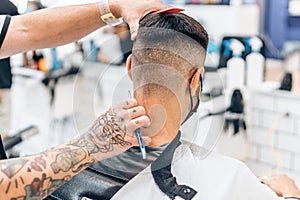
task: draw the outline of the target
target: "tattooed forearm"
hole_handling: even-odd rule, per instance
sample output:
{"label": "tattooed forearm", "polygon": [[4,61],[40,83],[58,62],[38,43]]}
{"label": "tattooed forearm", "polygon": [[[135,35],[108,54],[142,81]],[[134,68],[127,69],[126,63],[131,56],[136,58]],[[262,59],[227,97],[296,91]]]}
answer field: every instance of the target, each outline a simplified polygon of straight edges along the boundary
{"label": "tattooed forearm", "polygon": [[[109,111],[102,115],[96,120],[87,133],[68,143],[56,147],[50,150],[34,156],[3,161],[0,161],[0,192],[0,199],[23,200],[36,200],[44,198],[81,171],[93,164],[98,160],[106,159],[106,158],[114,156],[124,151],[132,146],[131,142],[126,142],[125,138],[127,138],[126,133],[125,118],[119,117],[113,109],[110,109]],[[119,127],[124,125],[124,131]]]}
{"label": "tattooed forearm", "polygon": [[9,182],[6,190],[5,191],[6,195],[8,193],[10,188],[11,182]]}
{"label": "tattooed forearm", "polygon": [[0,161],[0,192],[0,199],[22,199],[29,200],[42,199],[54,191],[63,184],[70,180],[70,179],[81,171],[95,162],[95,159],[87,157],[88,152],[83,148],[71,148],[63,145],[54,149],[46,155],[42,154],[35,156],[27,157],[27,159],[16,159],[4,161]]}
{"label": "tattooed forearm", "polygon": [[44,156],[41,156],[34,158],[34,161],[32,161],[30,167],[31,165],[31,169],[37,171],[42,172],[45,168],[46,170],[46,160],[42,157]]}
{"label": "tattooed forearm", "polygon": [[1,162],[0,166],[2,173],[3,173],[10,179],[14,177],[25,165],[28,161],[29,160],[22,159],[18,159],[16,160],[6,160],[2,162]]}
{"label": "tattooed forearm", "polygon": [[91,160],[93,161],[89,162],[79,165],[78,168],[72,170],[72,172],[77,173],[90,166],[95,163],[95,160]]}
{"label": "tattooed forearm", "polygon": [[61,153],[56,156],[56,160],[51,165],[52,170],[53,168],[54,173],[59,173],[60,171],[67,172],[74,167],[79,163],[85,159],[87,155],[86,154],[85,150],[81,149],[78,149],[74,150],[68,150],[67,152]]}
{"label": "tattooed forearm", "polygon": [[71,179],[71,176],[67,176],[61,179],[53,179],[50,177],[46,177],[48,176],[44,173],[43,173],[41,178],[34,178],[33,181],[29,184],[24,186],[25,194],[24,196],[19,196],[11,199],[14,200],[22,199],[27,200],[39,200],[46,197],[53,192],[59,187]]}

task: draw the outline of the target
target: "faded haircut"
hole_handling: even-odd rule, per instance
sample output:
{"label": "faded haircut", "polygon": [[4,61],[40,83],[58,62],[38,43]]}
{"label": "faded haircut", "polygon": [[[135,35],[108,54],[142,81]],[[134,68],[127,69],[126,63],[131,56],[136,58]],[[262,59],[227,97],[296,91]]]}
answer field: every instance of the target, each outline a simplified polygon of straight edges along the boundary
{"label": "faded haircut", "polygon": [[[206,50],[208,43],[208,35],[206,31],[202,25],[194,19],[182,13],[177,13],[175,14],[149,14],[144,17],[140,22],[140,28],[141,28],[138,32],[137,41],[141,40],[139,41],[146,43],[151,42],[155,42],[163,41],[167,38],[175,40],[175,38],[169,38],[169,36],[175,36],[174,32],[182,33],[183,34],[194,40],[198,43]],[[151,29],[144,29],[149,28]]]}
{"label": "faded haircut", "polygon": [[[143,80],[150,83],[154,79],[166,79],[171,78],[164,76],[158,71],[156,77],[154,72],[152,66],[159,64],[172,67],[179,71],[187,79],[192,75],[191,71],[196,68],[204,65],[205,56],[208,43],[208,34],[202,25],[192,18],[182,13],[170,14],[156,14],[152,13],[144,17],[140,22],[140,27],[135,41],[133,46],[132,57],[132,67],[143,66],[141,70],[136,70],[133,74],[133,83]],[[178,81],[174,80],[174,84],[178,84]]]}

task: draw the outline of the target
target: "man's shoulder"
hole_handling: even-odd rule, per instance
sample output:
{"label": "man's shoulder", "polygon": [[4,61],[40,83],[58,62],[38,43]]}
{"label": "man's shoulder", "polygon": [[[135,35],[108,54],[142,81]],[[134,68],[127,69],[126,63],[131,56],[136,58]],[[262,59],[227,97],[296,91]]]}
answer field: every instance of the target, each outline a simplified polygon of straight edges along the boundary
{"label": "man's shoulder", "polygon": [[183,142],[183,146],[185,146],[189,148],[195,159],[205,162],[219,162],[225,164],[223,165],[227,165],[239,167],[246,167],[245,163],[244,163],[241,161],[231,157],[218,153],[214,152],[213,150],[209,150],[198,145],[193,143]]}
{"label": "man's shoulder", "polygon": [[221,162],[225,164],[227,164],[233,166],[237,166],[242,167],[240,166],[246,167],[246,164],[243,162],[239,160],[222,154],[214,152],[213,152],[207,157],[212,160],[216,160]]}
{"label": "man's shoulder", "polygon": [[[176,149],[172,165],[172,173],[179,183],[183,183],[200,192],[194,199],[199,199],[200,196],[203,199],[220,199],[233,200],[245,199],[249,200],[256,199],[276,199],[272,193],[261,185],[259,181],[244,163],[233,158],[209,151],[208,154],[201,154],[203,148],[199,146],[184,143]],[[151,199],[161,199],[164,195],[159,189],[155,183],[149,167],[142,172],[125,185],[123,189],[116,194],[113,199],[134,199],[138,198]]]}

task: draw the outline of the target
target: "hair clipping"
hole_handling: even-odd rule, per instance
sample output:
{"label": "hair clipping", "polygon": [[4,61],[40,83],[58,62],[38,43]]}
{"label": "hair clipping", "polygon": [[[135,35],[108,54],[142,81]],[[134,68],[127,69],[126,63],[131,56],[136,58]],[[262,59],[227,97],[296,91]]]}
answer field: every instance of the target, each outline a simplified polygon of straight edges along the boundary
{"label": "hair clipping", "polygon": [[156,14],[171,14],[178,13],[182,11],[183,11],[185,10],[181,8],[177,8],[171,7],[173,8],[167,8],[159,11],[153,12]]}

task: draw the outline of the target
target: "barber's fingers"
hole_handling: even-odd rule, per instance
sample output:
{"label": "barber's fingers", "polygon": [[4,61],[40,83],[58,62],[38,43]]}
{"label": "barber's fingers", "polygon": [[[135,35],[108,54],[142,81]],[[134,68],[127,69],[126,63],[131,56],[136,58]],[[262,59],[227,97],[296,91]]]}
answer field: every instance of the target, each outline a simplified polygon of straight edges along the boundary
{"label": "barber's fingers", "polygon": [[133,107],[128,109],[120,108],[113,108],[115,115],[115,120],[121,124],[118,125],[122,125],[122,123],[126,123],[132,119],[139,117],[146,114],[145,108],[142,106],[135,106]]}
{"label": "barber's fingers", "polygon": [[130,128],[129,130],[131,131],[137,129],[137,128],[146,127],[150,126],[150,120],[148,116],[146,116],[146,111],[144,107],[138,105],[137,100],[132,98],[126,101],[120,103],[115,106],[114,106],[110,109],[114,112],[111,113],[114,115],[114,119],[123,130],[124,131],[125,131],[123,127],[125,126]]}
{"label": "barber's fingers", "polygon": [[259,178],[261,179],[259,180],[269,180],[271,178],[267,176],[263,176]]}
{"label": "barber's fingers", "polygon": [[275,182],[277,181],[273,181],[277,178],[271,177],[273,178],[266,177],[268,176],[264,176],[260,178],[260,181],[261,183],[266,185],[267,186],[279,196],[282,196],[282,193],[278,188],[277,184],[280,184]]}
{"label": "barber's fingers", "polygon": [[113,107],[115,109],[129,109],[137,106],[138,104],[137,100],[133,98],[129,99],[120,103]]}
{"label": "barber's fingers", "polygon": [[130,23],[129,26],[130,26],[131,40],[135,40],[137,36],[139,25],[140,18],[137,19],[139,20],[136,20]]}
{"label": "barber's fingers", "polygon": [[131,36],[131,40],[135,40],[136,39],[139,27],[140,21],[142,19],[147,15],[156,11],[163,10],[167,8],[170,8],[170,6],[165,5],[161,5],[164,7],[149,9],[151,10],[145,11],[145,13],[143,15],[134,17],[132,21],[128,22],[130,28]]}
{"label": "barber's fingers", "polygon": [[[145,127],[149,127],[151,123],[149,117],[144,115],[139,117],[138,117],[129,121],[129,123],[127,123],[125,127],[126,131],[125,133],[125,137],[124,139],[132,144],[132,146],[137,146],[139,145],[137,137],[135,133],[135,131],[139,128]],[[146,146],[150,144],[151,142],[151,138],[149,137],[142,137]]]}
{"label": "barber's fingers", "polygon": [[139,26],[139,24],[140,20],[150,13],[154,13],[159,14],[163,13],[170,14],[177,13],[183,11],[184,11],[184,9],[172,7],[168,5],[159,4],[160,1],[156,1],[158,4],[158,6],[148,10],[141,16],[137,18],[139,20],[134,20],[131,22],[129,22],[130,29],[131,33],[131,39],[134,40],[136,39]]}
{"label": "barber's fingers", "polygon": [[126,133],[128,133],[132,135],[136,134],[135,133],[135,130],[139,128],[146,128],[150,126],[151,122],[150,123],[150,118],[148,116],[144,115],[141,116],[136,118],[129,121],[126,125]]}
{"label": "barber's fingers", "polygon": [[269,183],[270,178],[266,176],[264,176],[260,178],[260,182],[267,185],[268,181]]}
{"label": "barber's fingers", "polygon": [[131,118],[129,119],[134,119],[140,116],[146,115],[146,111],[144,107],[142,106],[136,106],[138,107],[134,107],[132,108],[127,110],[128,114],[128,116]]}
{"label": "barber's fingers", "polygon": [[129,25],[131,33],[131,39],[135,41],[137,34],[140,20],[149,13],[158,11],[166,9],[172,7],[170,6],[165,4],[160,0],[145,0],[141,1],[134,1],[132,6],[131,9],[124,9],[122,15],[125,20]]}

